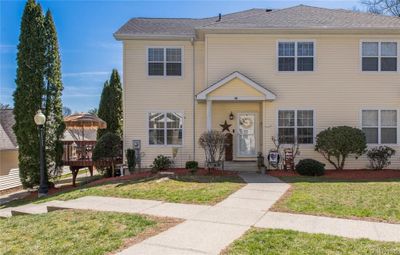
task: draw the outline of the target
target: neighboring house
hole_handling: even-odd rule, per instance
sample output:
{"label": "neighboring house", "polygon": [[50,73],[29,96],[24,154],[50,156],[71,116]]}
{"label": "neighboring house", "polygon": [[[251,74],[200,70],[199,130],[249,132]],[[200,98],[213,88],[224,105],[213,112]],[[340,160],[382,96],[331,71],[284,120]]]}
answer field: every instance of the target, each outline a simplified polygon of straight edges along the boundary
{"label": "neighboring house", "polygon": [[12,128],[15,123],[15,121],[12,109],[0,109],[0,191],[5,190],[16,187],[21,186],[19,175],[18,162],[18,149],[17,140]]}
{"label": "neighboring house", "polygon": [[[300,143],[300,158],[312,158],[323,161],[323,157],[314,151],[315,136],[321,131],[331,126],[346,125],[364,129],[369,146],[389,145],[399,151],[400,71],[399,57],[400,51],[400,18],[355,12],[339,9],[326,9],[301,5],[279,10],[253,9],[206,19],[174,18],[135,18],[130,20],[113,35],[123,42],[124,126],[124,149],[131,148],[133,140],[141,140],[142,165],[148,166],[158,154],[171,155],[171,147],[179,147],[180,158],[204,161],[204,153],[197,142],[201,133],[209,129],[222,130],[220,125],[227,121],[233,134],[233,160],[254,160],[258,151],[266,153],[275,147],[270,137],[279,136],[287,143],[292,143],[296,136]],[[365,157],[348,160],[347,168],[365,168],[368,162]],[[396,156],[392,161],[392,167],[400,168],[400,159]]]}

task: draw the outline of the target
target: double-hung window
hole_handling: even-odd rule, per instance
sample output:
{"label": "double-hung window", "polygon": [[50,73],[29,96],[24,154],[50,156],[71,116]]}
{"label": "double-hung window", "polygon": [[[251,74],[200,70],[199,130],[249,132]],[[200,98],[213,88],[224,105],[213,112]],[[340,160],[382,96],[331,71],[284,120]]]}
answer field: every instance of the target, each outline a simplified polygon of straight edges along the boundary
{"label": "double-hung window", "polygon": [[314,42],[278,42],[278,71],[314,71]]}
{"label": "double-hung window", "polygon": [[372,144],[397,144],[397,110],[362,110],[362,129],[366,137],[367,143]]}
{"label": "double-hung window", "polygon": [[362,71],[397,71],[398,67],[398,47],[397,42],[362,42]]}
{"label": "double-hung window", "polygon": [[314,114],[313,110],[278,110],[278,135],[280,143],[285,144],[293,144],[296,140],[300,144],[313,144],[314,140]]}
{"label": "double-hung window", "polygon": [[178,146],[182,145],[183,131],[183,114],[178,112],[152,112],[148,114],[149,131],[148,129],[149,139],[149,145],[165,145]]}
{"label": "double-hung window", "polygon": [[148,48],[148,76],[182,76],[182,48]]}

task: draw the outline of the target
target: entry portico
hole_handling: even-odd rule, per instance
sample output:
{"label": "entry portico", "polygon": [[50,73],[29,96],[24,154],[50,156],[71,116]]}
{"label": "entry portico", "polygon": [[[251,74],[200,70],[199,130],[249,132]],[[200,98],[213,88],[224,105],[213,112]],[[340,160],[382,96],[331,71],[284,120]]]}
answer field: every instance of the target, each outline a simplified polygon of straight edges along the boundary
{"label": "entry portico", "polygon": [[[264,87],[239,72],[233,72],[204,90],[197,94],[197,100],[201,102],[206,102],[206,122],[207,130],[220,129],[219,125],[227,121],[232,125],[233,141],[233,158],[236,160],[255,158],[257,153],[262,147],[262,138],[263,134],[262,125],[264,101],[272,101],[276,99],[276,95]],[[234,119],[228,118],[232,114]]]}

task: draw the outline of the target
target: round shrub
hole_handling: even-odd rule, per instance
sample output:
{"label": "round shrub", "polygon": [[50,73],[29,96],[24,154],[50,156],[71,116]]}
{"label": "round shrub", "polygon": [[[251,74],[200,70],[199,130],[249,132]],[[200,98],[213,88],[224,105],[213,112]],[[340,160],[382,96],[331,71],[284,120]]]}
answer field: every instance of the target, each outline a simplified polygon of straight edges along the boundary
{"label": "round shrub", "polygon": [[198,162],[196,161],[187,161],[185,164],[185,168],[188,169],[197,169],[198,167]]}
{"label": "round shrub", "polygon": [[163,170],[169,169],[171,167],[172,163],[171,159],[166,156],[162,155],[158,155],[154,160],[152,166],[151,165],[152,169],[153,172],[157,172]]}
{"label": "round shrub", "polygon": [[316,160],[310,159],[302,159],[304,160],[300,160],[295,169],[300,175],[311,176],[320,176],[324,175],[325,169],[325,164],[322,163]]}
{"label": "round shrub", "polygon": [[316,138],[315,151],[317,151],[331,164],[338,170],[343,170],[347,158],[352,155],[356,157],[356,158],[362,155],[367,147],[366,138],[363,131],[359,129],[351,127],[345,126],[339,126],[335,127],[331,127],[319,133]]}

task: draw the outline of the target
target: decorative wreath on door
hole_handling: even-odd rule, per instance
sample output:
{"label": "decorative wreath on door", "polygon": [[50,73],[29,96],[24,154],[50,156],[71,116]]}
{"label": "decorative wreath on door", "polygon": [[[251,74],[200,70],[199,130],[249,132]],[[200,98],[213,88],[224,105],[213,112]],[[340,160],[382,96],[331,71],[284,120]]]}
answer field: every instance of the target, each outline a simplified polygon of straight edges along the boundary
{"label": "decorative wreath on door", "polygon": [[240,119],[240,125],[247,129],[252,127],[253,126],[253,122],[252,118],[248,117],[244,117]]}

